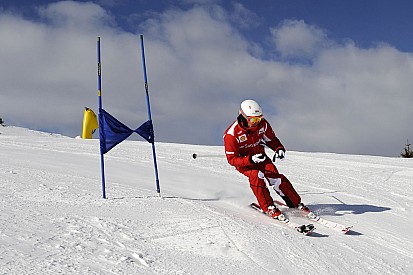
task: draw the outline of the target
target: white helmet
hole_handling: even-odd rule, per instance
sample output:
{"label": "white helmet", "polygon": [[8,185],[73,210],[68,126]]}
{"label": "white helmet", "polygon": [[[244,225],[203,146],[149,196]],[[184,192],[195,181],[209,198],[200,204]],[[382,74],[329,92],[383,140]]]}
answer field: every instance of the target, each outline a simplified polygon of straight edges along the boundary
{"label": "white helmet", "polygon": [[244,100],[241,104],[240,108],[240,112],[243,112],[244,115],[248,117],[254,117],[261,116],[263,115],[262,110],[260,106],[256,101],[252,100]]}
{"label": "white helmet", "polygon": [[263,115],[262,110],[260,106],[256,101],[252,100],[246,100],[241,103],[239,114],[237,118],[238,122],[243,128],[251,130],[256,130],[259,125],[263,117]]}

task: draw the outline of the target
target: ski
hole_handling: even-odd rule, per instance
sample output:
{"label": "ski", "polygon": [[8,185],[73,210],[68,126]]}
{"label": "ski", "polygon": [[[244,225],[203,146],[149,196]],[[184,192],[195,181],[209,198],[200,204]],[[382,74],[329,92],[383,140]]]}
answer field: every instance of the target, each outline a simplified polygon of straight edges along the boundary
{"label": "ski", "polygon": [[[326,227],[334,230],[339,232],[343,234],[347,234],[352,228],[354,226],[347,226],[336,222],[330,221],[317,215],[313,212],[312,211],[308,212],[297,209],[299,211],[307,218],[312,221],[316,222]],[[280,201],[276,200],[274,202],[279,205],[284,207],[289,208],[286,204]]]}
{"label": "ski", "polygon": [[[303,225],[295,223],[291,221],[287,218],[286,218],[283,220],[273,219],[289,227],[294,229],[298,232],[304,235],[310,235],[315,229],[314,225],[312,224],[303,224]],[[251,203],[250,206],[252,208],[269,217],[260,207],[257,203]]]}

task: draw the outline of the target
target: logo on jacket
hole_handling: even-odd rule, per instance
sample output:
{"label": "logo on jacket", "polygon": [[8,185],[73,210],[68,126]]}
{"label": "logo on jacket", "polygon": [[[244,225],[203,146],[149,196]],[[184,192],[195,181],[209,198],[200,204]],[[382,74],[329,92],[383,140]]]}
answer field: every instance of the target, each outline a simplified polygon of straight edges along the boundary
{"label": "logo on jacket", "polygon": [[246,134],[244,134],[238,137],[239,141],[240,142],[244,142],[248,139],[247,138]]}

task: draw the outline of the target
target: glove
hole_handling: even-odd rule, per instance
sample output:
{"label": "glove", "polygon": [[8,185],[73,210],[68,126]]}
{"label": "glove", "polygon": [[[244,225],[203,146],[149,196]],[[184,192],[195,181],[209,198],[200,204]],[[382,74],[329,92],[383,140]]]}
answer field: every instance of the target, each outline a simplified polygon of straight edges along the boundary
{"label": "glove", "polygon": [[266,160],[267,156],[265,154],[259,153],[258,154],[252,155],[249,157],[251,163],[253,164],[257,164],[262,162]]}
{"label": "glove", "polygon": [[273,162],[275,162],[276,158],[279,158],[280,160],[284,160],[285,156],[285,149],[278,149],[275,154],[273,158]]}

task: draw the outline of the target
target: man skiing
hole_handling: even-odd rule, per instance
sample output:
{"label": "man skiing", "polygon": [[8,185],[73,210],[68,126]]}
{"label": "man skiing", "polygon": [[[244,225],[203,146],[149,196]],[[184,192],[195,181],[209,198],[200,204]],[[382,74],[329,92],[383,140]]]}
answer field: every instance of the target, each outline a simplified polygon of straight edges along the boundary
{"label": "man skiing", "polygon": [[274,158],[284,159],[286,150],[275,134],[270,125],[263,117],[262,109],[256,101],[252,100],[245,100],[241,104],[237,120],[229,126],[224,135],[224,141],[225,151],[228,163],[236,168],[239,172],[248,177],[251,188],[261,208],[265,213],[273,218],[281,220],[286,219],[281,212],[274,204],[267,186],[272,186],[275,191],[279,194],[290,208],[298,208],[307,212],[311,211],[300,201],[302,200],[290,182],[284,175],[279,173],[276,167],[269,157],[265,153],[265,146],[275,151]]}

